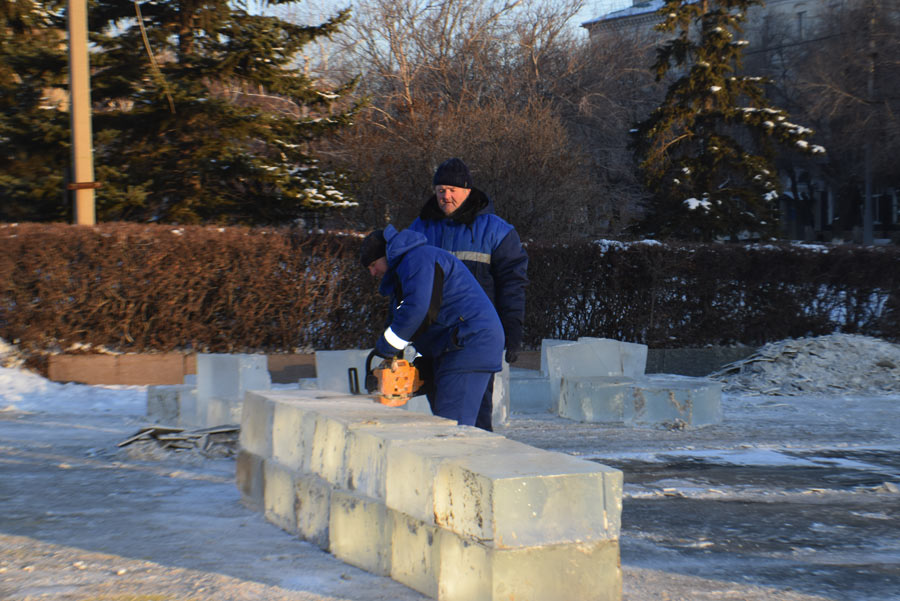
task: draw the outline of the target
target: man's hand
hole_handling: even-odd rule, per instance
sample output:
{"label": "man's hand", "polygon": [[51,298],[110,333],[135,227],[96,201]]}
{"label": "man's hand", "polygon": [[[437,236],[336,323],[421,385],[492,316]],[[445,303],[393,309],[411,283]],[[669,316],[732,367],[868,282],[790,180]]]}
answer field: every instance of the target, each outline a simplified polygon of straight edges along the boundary
{"label": "man's hand", "polygon": [[517,360],[518,356],[518,351],[515,349],[507,349],[505,355],[505,359],[507,363],[512,364]]}
{"label": "man's hand", "polygon": [[383,335],[377,341],[374,349],[377,356],[385,359],[389,359],[401,356],[404,350],[400,349],[397,349],[387,342],[387,341]]}

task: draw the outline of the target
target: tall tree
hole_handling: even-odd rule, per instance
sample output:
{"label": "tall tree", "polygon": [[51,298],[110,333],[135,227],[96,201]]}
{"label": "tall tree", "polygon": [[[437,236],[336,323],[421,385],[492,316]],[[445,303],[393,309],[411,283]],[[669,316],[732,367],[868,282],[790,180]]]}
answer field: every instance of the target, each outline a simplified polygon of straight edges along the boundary
{"label": "tall tree", "polygon": [[68,218],[70,211],[63,195],[69,152],[69,129],[65,89],[67,85],[64,6],[64,0],[6,0],[0,4],[0,221],[28,221],[38,219],[64,220]]}
{"label": "tall tree", "polygon": [[[100,215],[129,219],[192,222],[282,223],[299,217],[311,208],[353,205],[342,191],[339,175],[321,171],[310,147],[318,138],[349,124],[354,109],[336,110],[355,82],[330,87],[306,77],[297,64],[301,49],[317,37],[331,35],[350,17],[346,10],[318,26],[295,25],[273,16],[248,12],[246,3],[223,0],[175,0],[137,3],[132,0],[98,0],[92,14],[92,30],[97,31],[93,101],[107,108],[96,115],[98,165],[108,165],[105,175],[109,192],[98,196]],[[298,0],[269,0],[260,4],[290,5]]]}
{"label": "tall tree", "polygon": [[610,138],[596,134],[594,117],[576,120],[602,111],[608,119],[612,111],[600,106],[605,96],[595,88],[582,94],[581,82],[597,83],[590,75],[598,53],[579,48],[569,21],[581,6],[581,0],[448,0],[437,3],[427,0],[362,0],[355,4],[354,20],[336,40],[343,45],[329,57],[329,67],[365,73],[363,85],[372,98],[370,109],[362,113],[358,126],[347,132],[333,149],[334,160],[348,166],[358,177],[359,220],[370,226],[390,221],[403,225],[412,222],[431,192],[430,181],[437,165],[451,155],[463,158],[472,167],[476,185],[489,193],[497,213],[514,224],[524,239],[568,239],[609,233],[612,201],[624,195],[608,193],[610,178],[594,167],[604,157],[592,157],[585,138]]}
{"label": "tall tree", "polygon": [[747,42],[739,38],[749,8],[762,4],[762,0],[668,0],[659,11],[662,19],[656,30],[674,35],[659,47],[653,68],[658,81],[672,76],[664,102],[634,129],[633,146],[645,184],[653,196],[642,228],[653,235],[708,240],[719,238],[738,239],[747,234],[769,236],[777,234],[777,206],[780,184],[774,161],[776,143],[799,153],[824,154],[823,147],[808,143],[813,130],[791,122],[784,111],[769,105],[764,90],[766,79],[741,73],[742,53]]}
{"label": "tall tree", "polygon": [[[315,209],[354,205],[339,174],[320,169],[314,150],[317,140],[349,124],[356,109],[349,97],[356,81],[327,85],[305,76],[297,59],[304,45],[321,36],[332,35],[349,17],[347,10],[316,26],[295,25],[269,15],[249,11],[248,2],[221,0],[94,0],[90,4],[93,121],[98,219],[143,221],[272,224],[289,222]],[[0,180],[0,187],[21,189],[20,196],[30,195],[31,204],[17,203],[24,218],[43,220],[59,218],[66,162],[57,155],[67,154],[67,106],[47,106],[47,90],[65,81],[65,15],[61,0],[17,0],[5,3],[4,19],[20,26],[3,28],[3,44],[17,52],[14,58],[5,54],[0,67],[14,72],[12,78],[4,77],[2,137],[6,173],[28,172],[28,159],[48,173]],[[35,147],[32,154],[16,153],[15,134]],[[24,102],[45,120],[15,116]],[[10,16],[11,5],[33,5],[32,13],[21,11]],[[298,0],[262,0],[259,5],[290,4]]]}

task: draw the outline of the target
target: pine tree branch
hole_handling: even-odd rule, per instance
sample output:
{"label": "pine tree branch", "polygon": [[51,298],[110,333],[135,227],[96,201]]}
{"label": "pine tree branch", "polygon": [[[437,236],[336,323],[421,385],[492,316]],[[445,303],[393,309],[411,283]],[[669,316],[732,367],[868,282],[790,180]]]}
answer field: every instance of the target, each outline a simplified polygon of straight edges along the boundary
{"label": "pine tree branch", "polygon": [[155,76],[161,84],[169,103],[171,113],[175,114],[175,110],[174,101],[167,82],[159,67],[155,57],[152,52],[144,24],[143,19],[138,0],[133,0],[138,23],[146,51],[150,60],[151,66]]}

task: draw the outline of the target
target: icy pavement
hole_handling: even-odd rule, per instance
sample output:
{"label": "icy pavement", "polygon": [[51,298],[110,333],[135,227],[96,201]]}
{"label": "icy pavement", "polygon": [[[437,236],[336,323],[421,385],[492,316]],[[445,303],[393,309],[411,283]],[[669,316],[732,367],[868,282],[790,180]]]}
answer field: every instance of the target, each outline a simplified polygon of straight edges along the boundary
{"label": "icy pavement", "polygon": [[[768,396],[757,394],[725,394],[722,424],[675,430],[578,423],[552,416],[515,416],[498,432],[531,445],[581,456],[623,469],[626,477],[621,548],[625,601],[893,601],[900,600],[900,395],[834,395]],[[206,601],[263,599],[276,601],[377,600],[418,601],[426,598],[391,580],[360,571],[279,530],[242,505],[233,482],[234,461],[174,453],[151,460],[131,457],[116,445],[144,425],[146,390],[141,387],[96,387],[53,383],[14,368],[0,369],[0,599],[23,601],[37,598],[55,600],[145,598]]]}
{"label": "icy pavement", "polygon": [[815,395],[788,398],[730,394],[723,397],[723,423],[689,430],[639,429],[570,422],[551,416],[514,418],[501,434],[536,446],[577,455],[622,469],[625,475],[621,542],[622,566],[663,571],[843,601],[900,600],[900,397]]}

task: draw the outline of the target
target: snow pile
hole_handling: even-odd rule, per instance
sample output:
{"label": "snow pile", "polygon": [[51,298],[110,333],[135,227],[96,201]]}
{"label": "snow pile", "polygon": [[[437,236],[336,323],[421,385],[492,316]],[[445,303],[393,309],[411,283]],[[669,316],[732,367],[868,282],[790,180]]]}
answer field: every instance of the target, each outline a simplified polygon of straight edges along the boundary
{"label": "snow pile", "polygon": [[729,365],[710,377],[724,383],[725,392],[755,393],[767,395],[849,394],[900,394],[900,345],[869,337],[857,335],[833,334],[812,338],[790,339],[767,344],[749,357]]}
{"label": "snow pile", "polygon": [[24,364],[24,360],[17,347],[11,345],[1,338],[0,339],[0,367],[11,368],[19,367]]}
{"label": "snow pile", "polygon": [[74,383],[63,384],[51,381],[25,368],[23,359],[17,347],[6,342],[0,337],[0,411],[17,411],[74,414],[83,413],[129,415],[143,415],[146,411],[146,386],[91,386]]}
{"label": "snow pile", "polygon": [[72,383],[62,384],[48,380],[39,375],[20,368],[12,368],[0,367],[0,411],[19,411],[70,414],[95,414],[142,415],[146,412],[147,386],[94,386]]}

